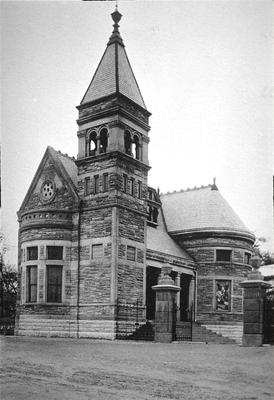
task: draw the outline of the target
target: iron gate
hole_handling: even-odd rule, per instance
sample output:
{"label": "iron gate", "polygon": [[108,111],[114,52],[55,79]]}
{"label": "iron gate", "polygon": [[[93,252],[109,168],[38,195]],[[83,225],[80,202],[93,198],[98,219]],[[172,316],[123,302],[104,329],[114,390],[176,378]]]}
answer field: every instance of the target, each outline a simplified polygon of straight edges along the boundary
{"label": "iron gate", "polygon": [[[176,341],[192,341],[193,321],[193,310],[192,306],[189,308],[185,310],[186,309],[183,310],[174,303],[173,308],[173,340]],[[181,314],[187,315],[187,316],[184,321],[180,320],[180,315],[183,315]],[[184,313],[181,313],[181,311],[184,311]]]}
{"label": "iron gate", "polygon": [[270,289],[266,294],[264,300],[263,324],[264,336],[264,343],[273,344],[274,344],[274,289]]}
{"label": "iron gate", "polygon": [[145,308],[139,300],[134,303],[123,303],[117,302],[116,311],[116,338],[122,340],[132,340],[153,341],[155,336],[154,331],[154,326],[152,322],[145,320]]}

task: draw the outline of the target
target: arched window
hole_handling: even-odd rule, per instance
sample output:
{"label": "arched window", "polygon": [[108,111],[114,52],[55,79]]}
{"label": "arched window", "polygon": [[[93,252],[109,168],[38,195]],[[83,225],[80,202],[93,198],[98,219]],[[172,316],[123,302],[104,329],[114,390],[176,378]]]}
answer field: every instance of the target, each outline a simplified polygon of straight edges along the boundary
{"label": "arched window", "polygon": [[133,139],[133,154],[135,159],[140,159],[140,145],[139,138],[136,134]]}
{"label": "arched window", "polygon": [[131,136],[129,131],[125,131],[124,136],[124,141],[125,153],[129,155],[132,155],[131,144]]}
{"label": "arched window", "polygon": [[106,128],[103,128],[100,132],[100,141],[99,150],[100,154],[102,153],[106,153],[107,149],[108,141],[108,132]]}
{"label": "arched window", "polygon": [[88,156],[95,156],[97,148],[96,132],[94,131],[90,133],[88,141]]}

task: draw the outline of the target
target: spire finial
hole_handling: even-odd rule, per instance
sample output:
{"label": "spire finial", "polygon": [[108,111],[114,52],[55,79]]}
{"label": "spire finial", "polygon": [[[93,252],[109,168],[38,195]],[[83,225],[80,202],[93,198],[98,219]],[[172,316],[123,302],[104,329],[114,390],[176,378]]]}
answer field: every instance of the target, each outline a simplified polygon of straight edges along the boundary
{"label": "spire finial", "polygon": [[124,46],[123,41],[120,35],[119,28],[119,24],[118,24],[122,17],[122,15],[118,10],[118,4],[117,0],[116,1],[115,10],[111,15],[112,18],[114,22],[114,26],[113,24],[114,29],[110,38],[108,45],[114,42],[118,42],[123,46]]}
{"label": "spire finial", "polygon": [[216,177],[213,177],[213,185],[211,185],[211,190],[218,190],[216,183]]}

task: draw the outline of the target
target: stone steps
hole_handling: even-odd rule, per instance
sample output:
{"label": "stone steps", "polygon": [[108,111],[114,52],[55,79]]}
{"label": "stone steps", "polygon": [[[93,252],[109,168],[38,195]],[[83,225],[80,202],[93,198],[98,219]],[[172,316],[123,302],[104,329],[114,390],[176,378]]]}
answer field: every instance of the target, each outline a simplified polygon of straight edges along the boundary
{"label": "stone steps", "polygon": [[191,322],[178,322],[176,326],[176,335],[179,341],[183,336],[184,340],[188,340],[187,338],[193,342],[199,342],[214,343],[227,344],[225,343],[236,344],[236,336],[234,337],[233,335],[227,336],[223,335],[219,332],[209,329],[204,325],[194,322],[192,324],[192,339],[190,339],[191,335]]}
{"label": "stone steps", "polygon": [[208,330],[224,337],[227,338],[234,340],[236,343],[241,344],[242,342],[243,329],[243,325],[242,324],[232,325],[212,325],[207,324],[205,325],[201,325],[204,327]]}

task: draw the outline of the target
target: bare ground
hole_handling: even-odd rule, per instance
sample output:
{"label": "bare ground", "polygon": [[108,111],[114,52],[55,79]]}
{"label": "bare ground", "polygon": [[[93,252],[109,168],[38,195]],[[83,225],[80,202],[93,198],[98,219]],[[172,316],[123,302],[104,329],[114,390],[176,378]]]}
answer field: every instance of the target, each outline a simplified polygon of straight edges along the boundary
{"label": "bare ground", "polygon": [[47,399],[66,400],[82,399],[103,400],[168,400],[233,400],[237,399],[248,400],[274,400],[273,374],[274,354],[274,347],[247,348],[234,345],[223,345],[195,343],[163,344],[138,342],[106,341],[45,338],[1,337],[2,366],[1,371],[1,400],[43,400]]}

